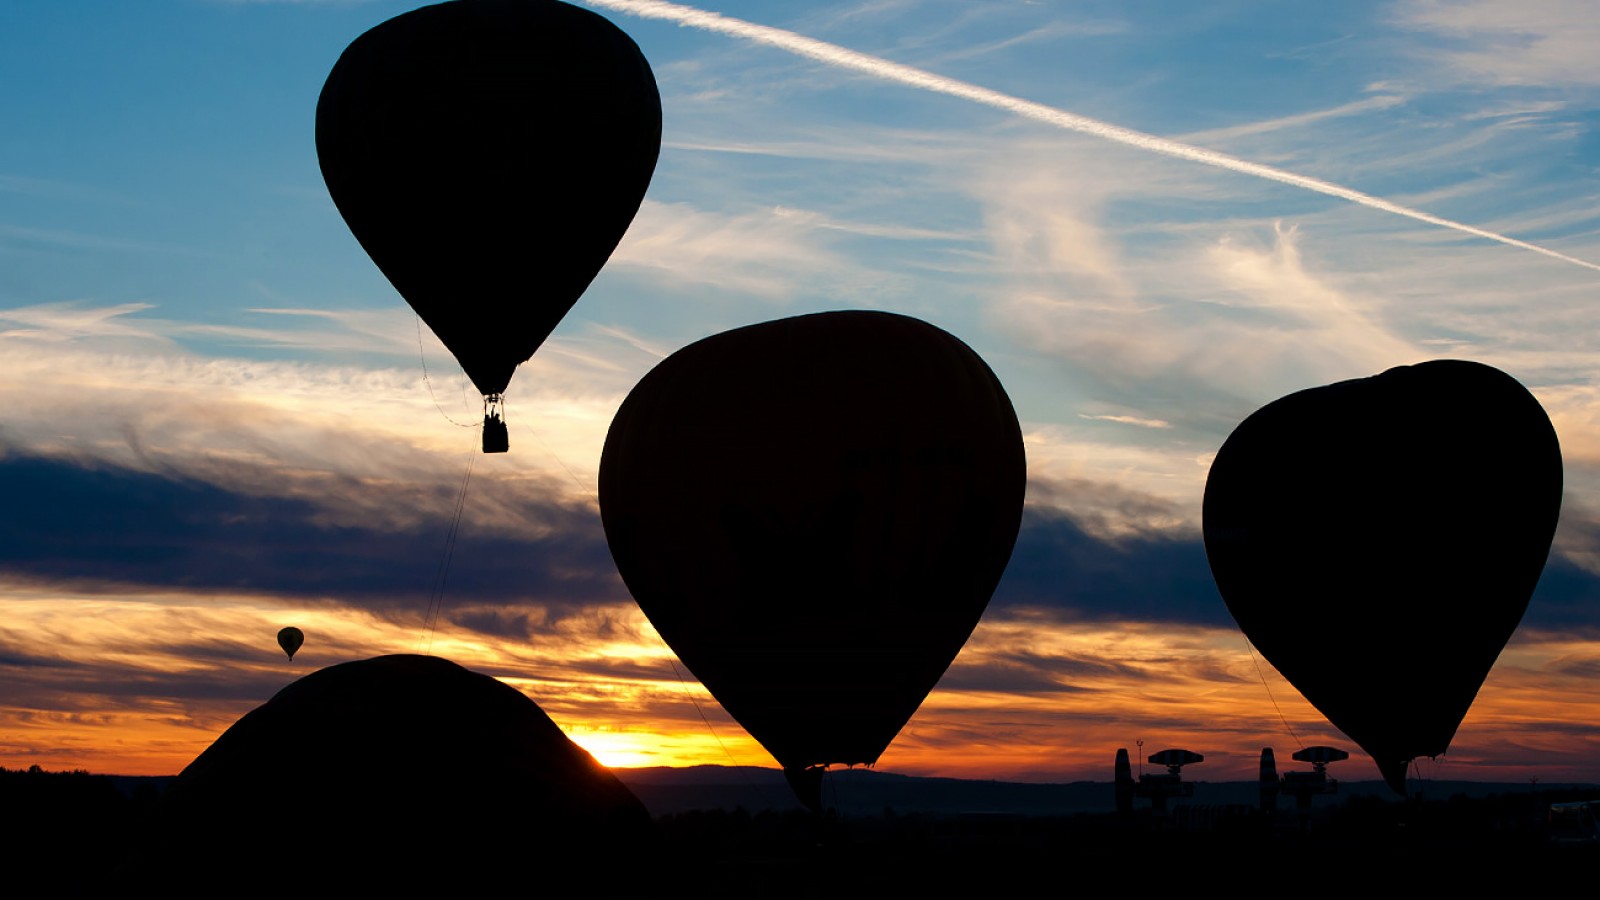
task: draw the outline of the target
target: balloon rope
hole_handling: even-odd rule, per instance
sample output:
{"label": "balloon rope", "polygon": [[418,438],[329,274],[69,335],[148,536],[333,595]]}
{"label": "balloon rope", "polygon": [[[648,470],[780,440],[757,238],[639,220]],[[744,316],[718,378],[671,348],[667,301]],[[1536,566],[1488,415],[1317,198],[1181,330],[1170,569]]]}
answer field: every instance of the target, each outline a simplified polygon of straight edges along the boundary
{"label": "balloon rope", "polygon": [[[739,763],[710,722],[708,717],[698,701],[678,665],[673,651],[657,633],[656,638],[669,653],[668,658],[681,689],[698,713],[707,731],[718,744],[732,767],[740,769]],[[566,473],[579,490],[598,506],[598,497],[594,488],[580,479],[572,468],[542,439],[534,428],[523,419],[518,418],[524,429]],[[782,803],[774,804],[766,787],[746,777],[745,786],[759,792],[769,805],[776,809]]]}
{"label": "balloon rope", "polygon": [[[777,809],[782,803],[774,803],[766,786],[750,779],[710,722],[703,708],[694,695],[677,663],[675,655],[668,655],[668,660],[679,682],[680,688],[696,710],[708,732],[718,744],[734,769],[740,772],[745,778],[745,787],[754,789],[771,808]],[[671,653],[671,649],[657,632],[657,638]]]}
{"label": "balloon rope", "polygon": [[718,744],[734,767],[738,767],[739,763],[734,757],[711,724],[703,709],[694,695],[680,669],[675,658],[667,657],[679,682],[680,688],[696,710],[707,730]]}
{"label": "balloon rope", "polygon": [[1272,692],[1270,686],[1265,678],[1260,662],[1254,651],[1253,647],[1249,640],[1245,638],[1246,646],[1261,682],[1279,718],[1290,735],[1303,750],[1305,746],[1283,713]]}
{"label": "balloon rope", "polygon": [[532,426],[521,419],[518,419],[524,429],[567,474],[572,481],[587,497],[598,505],[598,498],[594,487],[582,481],[557,453],[542,439]]}
{"label": "balloon rope", "polygon": [[446,536],[445,546],[436,572],[425,619],[424,654],[431,655],[431,647],[438,618],[442,611],[449,568],[452,560],[460,529],[460,523],[473,466],[478,455],[478,448],[475,444],[470,454],[455,505],[452,520]]}
{"label": "balloon rope", "polygon": [[465,423],[454,420],[442,407],[434,393],[429,375],[423,350],[423,340],[420,315],[416,319],[419,353],[424,381],[433,403],[444,418],[451,423],[459,427],[475,428],[480,426],[476,423]]}

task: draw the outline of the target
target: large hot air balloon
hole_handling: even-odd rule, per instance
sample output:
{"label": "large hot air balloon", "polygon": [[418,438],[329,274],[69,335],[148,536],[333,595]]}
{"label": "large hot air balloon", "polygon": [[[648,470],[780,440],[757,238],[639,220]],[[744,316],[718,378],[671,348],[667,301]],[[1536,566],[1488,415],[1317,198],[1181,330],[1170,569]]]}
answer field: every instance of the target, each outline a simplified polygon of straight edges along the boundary
{"label": "large hot air balloon", "polygon": [[1518,382],[1496,368],[1447,359],[1392,369],[1375,376],[1302,391],[1272,402],[1245,419],[1224,443],[1211,468],[1204,497],[1204,538],[1212,572],[1229,609],[1254,646],[1328,719],[1372,756],[1389,785],[1402,793],[1409,761],[1444,753],[1499,653],[1521,619],[1547,558],[1562,499],[1562,461],[1555,431],[1539,403]]}
{"label": "large hot air balloon", "polygon": [[852,311],[808,315],[736,329],[692,344],[659,363],[631,392],[611,425],[601,460],[599,498],[607,539],[623,579],[662,637],[735,719],[772,753],[809,806],[819,803],[820,766],[874,763],[949,665],[976,625],[1009,559],[1018,530],[1025,487],[1025,458],[1017,419],[1003,388],[982,359],[952,335],[917,319],[877,312]]}
{"label": "large hot air balloon", "polygon": [[327,79],[317,106],[316,138],[319,161],[330,193],[351,230],[379,268],[453,354],[485,398],[485,451],[506,449],[501,398],[516,367],[531,356],[588,286],[620,240],[642,201],[658,155],[661,131],[660,100],[651,70],[637,47],[621,30],[592,12],[551,0],[457,0],[407,12],[364,33],[344,51]]}

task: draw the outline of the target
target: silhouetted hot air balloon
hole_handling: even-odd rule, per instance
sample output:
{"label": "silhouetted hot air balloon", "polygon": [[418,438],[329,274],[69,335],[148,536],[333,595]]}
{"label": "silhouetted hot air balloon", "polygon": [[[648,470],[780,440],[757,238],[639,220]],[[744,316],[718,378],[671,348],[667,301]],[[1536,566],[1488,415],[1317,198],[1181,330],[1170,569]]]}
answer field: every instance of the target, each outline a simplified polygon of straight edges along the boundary
{"label": "silhouetted hot air balloon", "polygon": [[486,399],[485,452],[506,449],[501,399],[515,368],[531,356],[588,286],[620,240],[642,201],[659,152],[661,121],[659,97],[650,67],[636,46],[621,30],[592,12],[551,0],[457,0],[407,12],[364,33],[344,51],[328,78],[317,105],[316,138],[319,160],[330,194],[357,239],[389,280],[452,353]]}
{"label": "silhouetted hot air balloon", "polygon": [[1018,532],[1027,473],[1019,426],[1006,392],[986,364],[964,343],[930,324],[900,315],[855,311],[808,315],[736,329],[692,344],[659,363],[631,392],[611,425],[601,461],[599,497],[607,540],[625,582],[661,636],[731,714],[775,756],[808,806],[820,803],[820,766],[874,763],[949,665],[976,625],[1009,559]]}
{"label": "silhouetted hot air balloon", "polygon": [[1245,419],[1222,446],[1211,468],[1204,497],[1204,539],[1214,578],[1233,616],[1256,647],[1329,720],[1371,755],[1388,783],[1402,794],[1409,761],[1443,753],[1526,608],[1548,554],[1562,499],[1562,461],[1555,431],[1536,399],[1509,375],[1479,363],[1445,360],[1392,369],[1375,376],[1302,391],[1272,402]]}
{"label": "silhouetted hot air balloon", "polygon": [[304,633],[297,627],[289,626],[280,630],[277,635],[277,643],[291,661],[304,642]]}

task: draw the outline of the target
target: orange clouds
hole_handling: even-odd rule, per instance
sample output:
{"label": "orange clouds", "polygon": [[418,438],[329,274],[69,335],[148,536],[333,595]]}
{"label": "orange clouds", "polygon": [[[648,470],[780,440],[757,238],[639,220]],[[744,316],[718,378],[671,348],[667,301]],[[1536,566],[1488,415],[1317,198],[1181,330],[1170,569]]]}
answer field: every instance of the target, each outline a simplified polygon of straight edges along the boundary
{"label": "orange clouds", "polygon": [[[236,719],[295,678],[323,666],[385,653],[430,652],[495,675],[536,700],[573,739],[610,765],[773,765],[770,758],[673,659],[637,610],[622,605],[544,621],[536,638],[505,638],[444,623],[429,637],[416,619],[397,620],[337,607],[291,607],[262,598],[157,597],[116,599],[73,597],[13,584],[0,601],[0,645],[8,690],[0,705],[0,766],[143,774],[175,774]],[[1186,747],[1208,757],[1190,776],[1210,780],[1251,779],[1261,746],[1275,746],[1281,760],[1300,745],[1327,743],[1354,751],[1336,776],[1350,780],[1376,777],[1372,766],[1232,630],[1110,622],[1070,624],[1037,614],[991,615],[879,764],[885,770],[913,774],[1007,780],[1108,780],[1115,749]],[[1539,635],[1514,643],[1491,675],[1444,761],[1423,766],[1435,778],[1593,780],[1600,741],[1600,695],[1593,687],[1600,642]],[[292,664],[283,657],[272,637],[284,623],[305,629],[307,644]]]}

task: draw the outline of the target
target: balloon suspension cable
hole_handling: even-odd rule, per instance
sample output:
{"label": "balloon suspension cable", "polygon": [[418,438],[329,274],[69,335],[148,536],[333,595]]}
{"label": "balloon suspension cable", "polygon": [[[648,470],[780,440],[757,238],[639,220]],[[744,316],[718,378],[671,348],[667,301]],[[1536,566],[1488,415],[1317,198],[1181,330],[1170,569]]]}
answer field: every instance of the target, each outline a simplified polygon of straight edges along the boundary
{"label": "balloon suspension cable", "polygon": [[[1425,795],[1428,781],[1422,772],[1420,756],[1409,761],[1409,767],[1415,780],[1417,781],[1418,792],[1419,796]],[[1430,760],[1437,762],[1436,758],[1430,758]]]}
{"label": "balloon suspension cable", "polygon": [[420,361],[425,385],[436,408],[447,421],[459,427],[476,428],[478,423],[456,421],[445,411],[435,395],[428,372],[423,347],[423,341],[420,315],[416,320]]}
{"label": "balloon suspension cable", "polygon": [[[681,689],[694,707],[706,728],[707,732],[716,742],[731,765],[737,770],[741,769],[740,764],[711,723],[703,708],[689,686],[670,646],[657,633],[657,639],[668,652],[668,658]],[[598,495],[593,485],[586,484],[564,460],[540,436],[531,424],[523,423],[523,428],[567,474],[577,488],[592,501],[598,504]],[[747,776],[745,787],[754,789],[772,801],[765,785],[751,780]]]}
{"label": "balloon suspension cable", "polygon": [[657,638],[669,650],[668,660],[679,682],[680,688],[696,710],[708,732],[718,744],[734,769],[745,775],[745,788],[754,788],[771,805],[771,795],[764,785],[751,781],[725,743],[710,722],[703,708],[689,686],[669,646],[657,633]]}
{"label": "balloon suspension cable", "polygon": [[527,434],[534,439],[567,474],[577,488],[598,506],[598,495],[594,485],[585,483],[565,461],[545,442],[532,425],[524,422],[523,427]]}
{"label": "balloon suspension cable", "polygon": [[[678,664],[671,647],[657,634],[657,639],[668,652],[667,658],[679,683],[681,690],[694,707],[709,734],[716,742],[731,766],[741,771],[740,764],[714,727],[701,704],[695,696]],[[523,428],[567,474],[577,488],[592,501],[598,504],[598,495],[593,485],[586,484],[565,461],[542,438],[530,423],[523,422]],[[756,790],[767,798],[770,804],[771,799],[765,785],[751,780],[746,776],[745,786]]]}
{"label": "balloon suspension cable", "polygon": [[1265,677],[1260,662],[1248,637],[1245,637],[1246,646],[1261,682],[1277,714],[1285,729],[1301,749],[1305,749],[1305,744],[1300,738],[1282,711]]}
{"label": "balloon suspension cable", "polygon": [[461,483],[440,561],[437,566],[425,619],[424,646],[424,655],[431,655],[431,647],[439,615],[442,611],[448,574],[460,531],[460,523],[472,471],[478,453],[475,447],[469,457]]}

